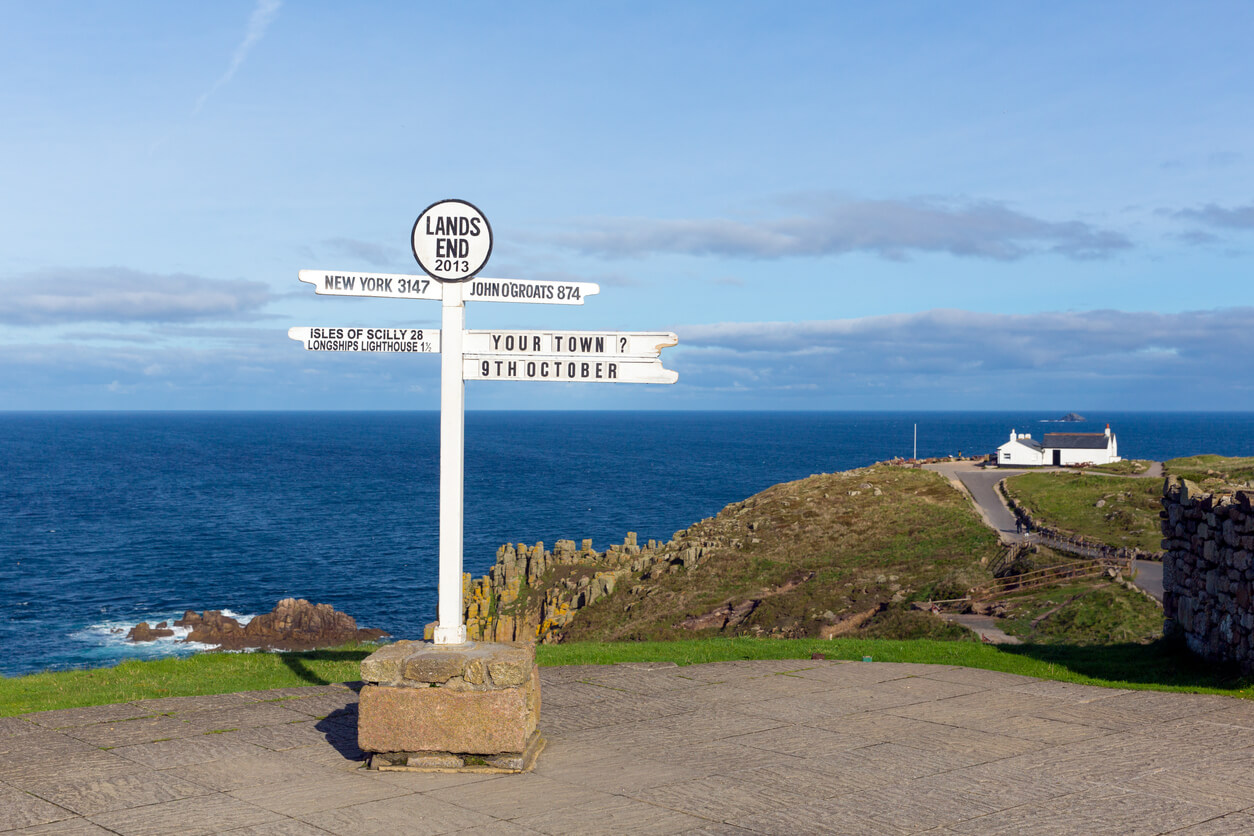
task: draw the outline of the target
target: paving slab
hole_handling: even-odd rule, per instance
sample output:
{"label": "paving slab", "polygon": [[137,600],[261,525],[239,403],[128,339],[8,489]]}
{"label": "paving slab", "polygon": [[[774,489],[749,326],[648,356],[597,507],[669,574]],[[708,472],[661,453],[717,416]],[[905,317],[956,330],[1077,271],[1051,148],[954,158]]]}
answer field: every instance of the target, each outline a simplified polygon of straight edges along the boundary
{"label": "paving slab", "polygon": [[0,831],[6,831],[73,818],[73,812],[32,795],[11,787],[0,785]]}
{"label": "paving slab", "polygon": [[488,814],[465,808],[421,794],[413,794],[389,798],[381,801],[339,807],[308,814],[300,814],[300,819],[327,832],[344,836],[393,836],[404,833],[408,836],[424,836],[460,832],[475,826],[491,826],[484,832],[492,832],[498,821]]}
{"label": "paving slab", "polygon": [[241,827],[281,820],[280,815],[246,803],[224,794],[213,794],[162,803],[145,805],[89,817],[92,822],[122,836],[199,836],[205,834],[226,832]]}
{"label": "paving slab", "polygon": [[43,728],[22,717],[2,717],[0,720],[0,739],[27,734]]}
{"label": "paving slab", "polygon": [[669,664],[544,669],[541,729],[550,742],[533,773],[518,775],[382,773],[363,769],[365,755],[357,748],[355,684],[168,699],[33,714],[0,720],[0,832],[79,834],[237,833],[241,836],[308,836],[315,833],[548,834],[578,833],[749,834],[844,832],[878,834],[1004,834],[1177,833],[1206,836],[1254,832],[1254,703],[1229,698],[1105,689],[955,667],[814,660],[772,660],[677,667]]}

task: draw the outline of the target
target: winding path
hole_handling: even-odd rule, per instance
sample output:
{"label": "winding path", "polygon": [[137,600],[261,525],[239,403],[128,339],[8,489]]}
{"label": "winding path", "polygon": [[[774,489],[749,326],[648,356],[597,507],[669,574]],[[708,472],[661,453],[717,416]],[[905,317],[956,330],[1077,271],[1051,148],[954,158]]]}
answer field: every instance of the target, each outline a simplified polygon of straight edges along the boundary
{"label": "winding path", "polygon": [[[941,474],[970,496],[978,511],[987,524],[996,531],[1004,543],[1020,543],[1030,541],[1033,535],[1017,533],[1015,516],[1006,505],[997,486],[1004,479],[1027,472],[1023,469],[983,468],[969,462],[950,462],[924,465],[925,468]],[[1161,603],[1163,599],[1162,564],[1157,562],[1136,560],[1134,566],[1136,573],[1134,583]],[[1162,475],[1161,463],[1154,462],[1146,473],[1130,477],[1111,476],[1113,478],[1150,478]]]}

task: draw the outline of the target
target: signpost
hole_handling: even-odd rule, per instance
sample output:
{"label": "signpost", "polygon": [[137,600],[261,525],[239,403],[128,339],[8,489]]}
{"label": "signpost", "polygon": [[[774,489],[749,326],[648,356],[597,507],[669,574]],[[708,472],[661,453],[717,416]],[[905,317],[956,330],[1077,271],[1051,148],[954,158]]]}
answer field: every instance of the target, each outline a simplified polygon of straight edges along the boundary
{"label": "signpost", "polygon": [[419,215],[410,234],[413,253],[425,275],[300,270],[299,280],[313,285],[317,294],[436,300],[442,301],[441,329],[314,327],[291,328],[288,335],[313,351],[441,353],[441,400],[438,624],[434,636],[435,645],[458,645],[466,642],[462,595],[464,452],[464,380],[629,383],[676,383],[678,374],[661,366],[660,350],[678,343],[677,335],[667,332],[469,330],[465,329],[465,302],[478,301],[581,305],[600,290],[596,283],[478,278],[492,251],[492,232],[485,215],[467,201],[447,200],[432,204]]}

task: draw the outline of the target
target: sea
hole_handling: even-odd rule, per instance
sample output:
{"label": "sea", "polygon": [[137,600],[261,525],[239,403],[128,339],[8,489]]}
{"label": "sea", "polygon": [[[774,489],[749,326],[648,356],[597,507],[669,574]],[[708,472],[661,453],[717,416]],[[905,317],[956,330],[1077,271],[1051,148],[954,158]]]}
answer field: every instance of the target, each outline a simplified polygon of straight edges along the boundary
{"label": "sea", "polygon": [[[184,633],[146,645],[127,642],[124,634],[139,621],[173,621],[186,610],[220,609],[246,620],[290,596],[328,604],[399,638],[421,638],[423,625],[436,619],[439,417],[437,412],[0,412],[0,675],[111,665],[125,659],[193,653],[206,648],[182,641]],[[465,415],[464,569],[478,576],[488,571],[500,544],[591,538],[597,550],[622,542],[627,532],[659,540],[773,484],[915,454],[922,457],[991,453],[1015,431],[1099,432],[1109,422],[1124,458],[1163,459],[1206,452],[1254,456],[1254,413],[1089,413],[1082,423],[1050,423],[1064,412],[492,412]]]}

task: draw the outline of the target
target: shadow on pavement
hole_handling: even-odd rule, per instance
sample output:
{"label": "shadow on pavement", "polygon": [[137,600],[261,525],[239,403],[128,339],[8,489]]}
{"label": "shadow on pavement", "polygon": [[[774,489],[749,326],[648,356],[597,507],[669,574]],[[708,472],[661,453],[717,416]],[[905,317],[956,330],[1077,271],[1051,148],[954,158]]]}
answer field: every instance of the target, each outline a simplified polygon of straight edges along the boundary
{"label": "shadow on pavement", "polygon": [[1058,644],[1041,644],[1003,645],[1000,649],[1006,653],[1024,656],[1056,665],[1077,674],[1133,684],[1152,684],[1194,688],[1250,689],[1254,686],[1254,680],[1241,674],[1236,666],[1208,662],[1190,652],[1180,639],[1160,639],[1148,644],[1128,643],[1086,646]]}
{"label": "shadow on pavement", "polygon": [[[359,663],[372,653],[375,648],[356,650],[319,650],[295,652],[285,652],[280,654],[284,664],[301,680],[311,685],[327,685],[333,682],[316,673],[309,663],[314,662],[349,662],[354,661]],[[359,684],[355,690],[360,690]]]}
{"label": "shadow on pavement", "polygon": [[355,702],[332,712],[315,724],[315,728],[324,734],[328,743],[347,761],[363,761],[367,755],[358,746],[357,704]]}

